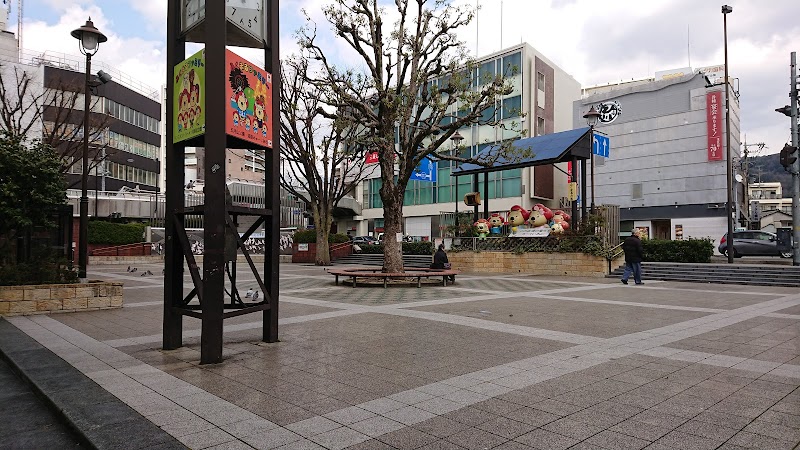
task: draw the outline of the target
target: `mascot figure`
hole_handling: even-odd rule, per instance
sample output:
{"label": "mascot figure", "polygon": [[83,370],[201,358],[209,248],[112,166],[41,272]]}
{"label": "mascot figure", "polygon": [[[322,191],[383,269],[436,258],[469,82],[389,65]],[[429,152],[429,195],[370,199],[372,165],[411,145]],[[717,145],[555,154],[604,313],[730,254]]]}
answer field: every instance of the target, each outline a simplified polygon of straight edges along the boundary
{"label": "mascot figure", "polygon": [[559,223],[563,230],[569,229],[570,225],[569,222],[571,219],[570,215],[562,210],[556,210],[554,214],[552,221],[553,224]]}
{"label": "mascot figure", "polygon": [[489,223],[486,219],[481,218],[473,224],[476,228],[478,233],[479,239],[484,240],[486,239],[486,235],[490,232]]}
{"label": "mascot figure", "polygon": [[528,220],[529,216],[529,212],[523,208],[519,205],[515,205],[511,207],[509,212],[507,224],[511,226],[511,232],[515,234],[519,226],[524,224]]}
{"label": "mascot figure", "polygon": [[492,213],[488,220],[490,225],[490,230],[491,234],[501,234],[502,230],[501,228],[505,221],[502,216],[498,213]]}

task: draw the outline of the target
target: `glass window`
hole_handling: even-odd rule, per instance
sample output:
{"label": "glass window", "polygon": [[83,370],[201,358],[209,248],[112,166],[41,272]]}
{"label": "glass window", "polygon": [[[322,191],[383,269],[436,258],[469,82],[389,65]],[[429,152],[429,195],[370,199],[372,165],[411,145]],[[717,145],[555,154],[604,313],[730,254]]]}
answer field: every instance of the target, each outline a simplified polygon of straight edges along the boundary
{"label": "glass window", "polygon": [[537,72],[537,86],[538,90],[545,91],[545,76],[541,72]]}
{"label": "glass window", "polygon": [[514,117],[519,117],[521,113],[521,96],[517,96],[504,99],[502,103],[502,118],[506,119]]}
{"label": "glass window", "polygon": [[514,75],[520,73],[522,69],[521,64],[521,52],[516,52],[516,53],[503,57],[503,64],[504,76]]}
{"label": "glass window", "polygon": [[487,84],[491,82],[494,78],[495,74],[495,59],[487,62],[482,63],[479,67],[479,71],[478,75],[479,79],[479,84]]}
{"label": "glass window", "polygon": [[493,121],[495,118],[495,106],[492,105],[482,111],[480,119],[482,122],[486,122]]}

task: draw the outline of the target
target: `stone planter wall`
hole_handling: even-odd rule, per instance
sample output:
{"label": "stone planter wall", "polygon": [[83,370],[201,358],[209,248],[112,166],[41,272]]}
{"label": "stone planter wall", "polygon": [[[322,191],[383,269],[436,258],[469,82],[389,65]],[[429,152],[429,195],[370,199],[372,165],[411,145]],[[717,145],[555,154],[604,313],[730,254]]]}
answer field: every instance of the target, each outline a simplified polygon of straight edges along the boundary
{"label": "stone planter wall", "polygon": [[119,282],[92,281],[88,283],[41,285],[0,286],[0,316],[38,314],[121,308],[123,304],[123,284]]}
{"label": "stone planter wall", "polygon": [[[454,269],[470,272],[515,273],[556,276],[604,277],[608,272],[608,263],[605,258],[581,253],[544,253],[530,252],[519,254],[504,252],[481,252],[463,251],[461,252],[448,252],[448,258]],[[612,271],[624,264],[624,257],[612,261],[611,269]]]}

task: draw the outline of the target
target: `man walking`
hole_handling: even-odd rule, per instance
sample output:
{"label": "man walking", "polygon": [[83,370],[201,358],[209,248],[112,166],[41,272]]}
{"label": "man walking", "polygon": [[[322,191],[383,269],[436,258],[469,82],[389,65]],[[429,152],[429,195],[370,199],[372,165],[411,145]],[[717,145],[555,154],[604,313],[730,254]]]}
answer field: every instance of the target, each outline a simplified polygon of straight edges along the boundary
{"label": "man walking", "polygon": [[640,238],[641,231],[637,228],[634,228],[630,237],[626,238],[622,245],[625,257],[626,266],[621,280],[623,284],[627,285],[629,276],[633,273],[634,280],[636,285],[640,285],[644,284],[641,279],[641,263],[643,259],[643,247]]}

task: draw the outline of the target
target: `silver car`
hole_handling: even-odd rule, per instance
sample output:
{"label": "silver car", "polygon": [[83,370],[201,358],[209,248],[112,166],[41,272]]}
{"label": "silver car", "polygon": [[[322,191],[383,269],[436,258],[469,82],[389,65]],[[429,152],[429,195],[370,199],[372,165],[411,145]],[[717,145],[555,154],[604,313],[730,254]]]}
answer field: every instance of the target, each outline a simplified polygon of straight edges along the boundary
{"label": "silver car", "polygon": [[[784,258],[788,258],[792,257],[792,251],[782,252],[778,250],[777,243],[777,236],[773,233],[755,230],[735,231],[734,233],[733,256],[738,258],[744,256],[780,256]],[[721,239],[718,248],[720,253],[727,256],[727,233]]]}

